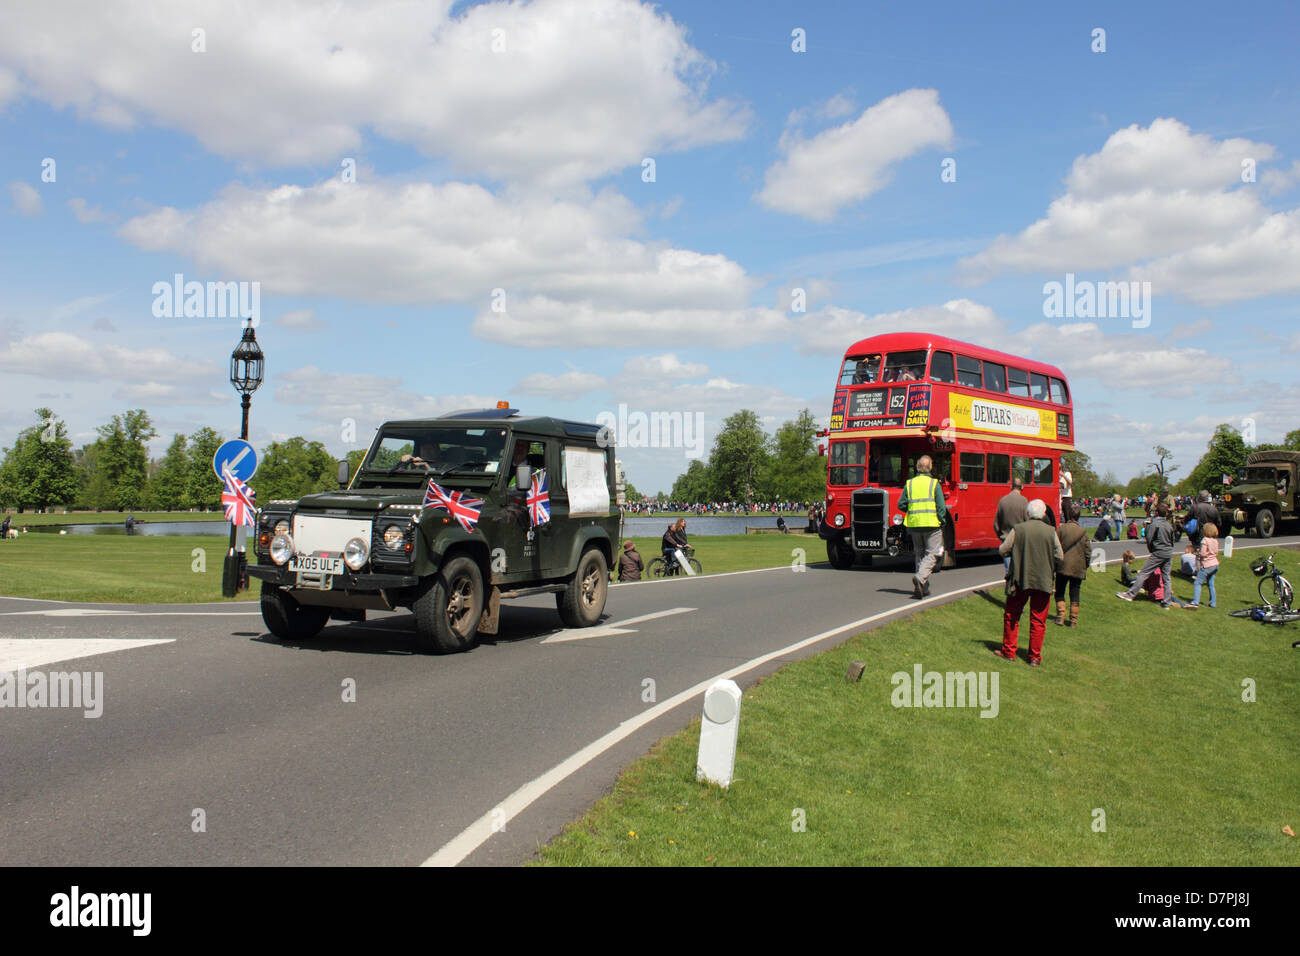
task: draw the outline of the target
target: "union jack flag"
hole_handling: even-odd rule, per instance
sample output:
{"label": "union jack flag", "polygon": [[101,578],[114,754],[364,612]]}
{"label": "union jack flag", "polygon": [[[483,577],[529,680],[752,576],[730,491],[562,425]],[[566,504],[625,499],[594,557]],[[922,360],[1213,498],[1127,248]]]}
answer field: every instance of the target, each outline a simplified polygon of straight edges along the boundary
{"label": "union jack flag", "polygon": [[526,499],[531,525],[535,527],[550,521],[550,510],[546,471],[542,469],[534,473],[531,480],[531,487]]}
{"label": "union jack flag", "polygon": [[442,508],[455,518],[466,531],[472,532],[480,516],[483,500],[470,497],[463,491],[447,491],[430,478],[423,504],[427,507]]}
{"label": "union jack flag", "polygon": [[253,493],[247,484],[235,476],[227,469],[222,469],[224,488],[222,502],[226,518],[234,525],[242,525],[255,526],[256,505],[253,499]]}

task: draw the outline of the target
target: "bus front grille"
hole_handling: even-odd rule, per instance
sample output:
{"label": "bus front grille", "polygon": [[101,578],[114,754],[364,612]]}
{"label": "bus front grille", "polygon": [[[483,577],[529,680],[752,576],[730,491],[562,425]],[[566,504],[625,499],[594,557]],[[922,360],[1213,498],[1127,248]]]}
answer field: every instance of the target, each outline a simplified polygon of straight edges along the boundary
{"label": "bus front grille", "polygon": [[866,488],[853,491],[851,502],[851,539],[853,548],[858,551],[881,552],[885,550],[885,537],[888,515],[888,493],[882,489],[874,488]]}

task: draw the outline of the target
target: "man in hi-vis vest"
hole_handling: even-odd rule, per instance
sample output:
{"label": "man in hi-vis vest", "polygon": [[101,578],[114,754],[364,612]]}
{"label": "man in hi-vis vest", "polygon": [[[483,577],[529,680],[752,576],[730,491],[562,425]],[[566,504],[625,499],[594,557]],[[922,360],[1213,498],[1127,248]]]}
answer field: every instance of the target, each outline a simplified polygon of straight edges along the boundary
{"label": "man in hi-vis vest", "polygon": [[923,455],[916,463],[917,474],[906,482],[899,500],[899,510],[905,513],[904,525],[910,532],[915,559],[914,588],[913,598],[919,599],[929,594],[929,578],[942,553],[942,526],[946,511],[941,484],[932,476],[933,462],[929,455]]}

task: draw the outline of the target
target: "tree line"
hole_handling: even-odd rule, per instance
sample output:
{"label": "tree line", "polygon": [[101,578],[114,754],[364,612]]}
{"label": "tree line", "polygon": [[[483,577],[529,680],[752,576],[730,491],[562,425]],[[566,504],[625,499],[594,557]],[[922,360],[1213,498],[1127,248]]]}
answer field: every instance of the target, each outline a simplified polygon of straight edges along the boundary
{"label": "tree line", "polygon": [[[47,510],[54,507],[98,511],[131,511],[218,510],[223,487],[212,470],[212,457],[227,438],[206,425],[189,435],[175,433],[162,459],[150,459],[147,443],[159,434],[146,410],[136,408],[113,416],[98,428],[96,440],[75,449],[63,421],[49,408],[35,409],[36,423],[20,432],[13,446],[4,449],[0,465],[0,508],[20,510]],[[297,436],[264,448],[252,486],[261,502],[336,488],[337,462],[321,443]],[[355,467],[365,451],[355,451],[347,455]]]}
{"label": "tree line", "polygon": [[796,418],[783,424],[769,437],[763,429],[757,412],[743,408],[726,419],[716,438],[707,461],[692,460],[685,472],[676,478],[669,496],[672,500],[691,503],[724,502],[820,501],[825,495],[826,459],[817,452],[815,420],[808,409],[802,410]]}

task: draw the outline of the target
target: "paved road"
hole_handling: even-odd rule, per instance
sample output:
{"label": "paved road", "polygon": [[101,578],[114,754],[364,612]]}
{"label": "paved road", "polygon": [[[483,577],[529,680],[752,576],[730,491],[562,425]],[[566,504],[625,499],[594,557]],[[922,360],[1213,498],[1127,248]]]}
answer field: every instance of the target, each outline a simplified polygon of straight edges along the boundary
{"label": "paved road", "polygon": [[[821,565],[612,587],[603,626],[587,631],[563,631],[549,597],[503,604],[501,634],[467,654],[439,658],[420,651],[407,613],[374,615],[365,624],[333,624],[310,643],[281,643],[265,632],[255,604],[163,606],[82,605],[0,598],[0,670],[102,672],[102,716],[88,719],[81,708],[0,708],[0,865],[280,864],[381,865],[422,863],[518,864],[608,790],[620,768],[700,712],[702,687],[729,670],[744,687],[792,659],[826,648],[918,602],[910,601],[910,565],[895,563],[886,569],[838,572]],[[984,556],[938,576],[928,605],[1001,579],[1000,561]],[[202,810],[206,832],[194,832],[195,810]],[[1122,542],[1105,547],[1112,559],[1126,547]],[[343,700],[352,681],[356,701]]]}

